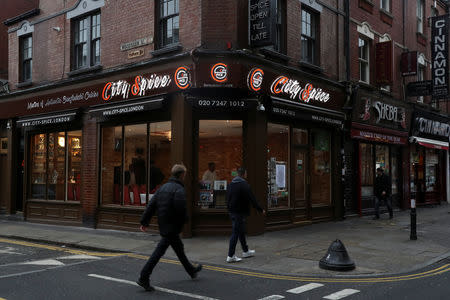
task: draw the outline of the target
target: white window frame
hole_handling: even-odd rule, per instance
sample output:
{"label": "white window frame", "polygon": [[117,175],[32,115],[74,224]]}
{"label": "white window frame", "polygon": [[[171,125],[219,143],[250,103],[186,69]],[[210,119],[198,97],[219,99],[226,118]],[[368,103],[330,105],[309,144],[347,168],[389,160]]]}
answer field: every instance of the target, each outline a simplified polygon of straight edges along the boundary
{"label": "white window frame", "polygon": [[423,0],[417,0],[416,6],[417,5],[416,9],[417,23],[417,32],[423,34],[424,32],[424,19],[425,11],[424,13],[425,7],[425,5]]}
{"label": "white window frame", "polygon": [[[359,81],[362,82],[369,84],[370,82],[370,49],[369,40],[359,37],[358,40],[358,51],[359,71]],[[362,58],[361,56],[361,52],[360,45],[363,40],[364,44],[364,49],[367,59]],[[366,66],[364,71],[366,79],[367,80],[363,80],[363,72],[362,68],[364,65]]]}
{"label": "white window frame", "polygon": [[380,0],[380,9],[381,9],[387,12],[390,12],[390,0]]}

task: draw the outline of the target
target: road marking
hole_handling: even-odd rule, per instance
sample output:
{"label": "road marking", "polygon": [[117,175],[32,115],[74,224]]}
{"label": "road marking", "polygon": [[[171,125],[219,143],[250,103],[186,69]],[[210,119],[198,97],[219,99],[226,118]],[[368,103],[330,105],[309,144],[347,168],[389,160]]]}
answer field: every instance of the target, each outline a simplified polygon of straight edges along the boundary
{"label": "road marking", "polygon": [[283,299],[286,297],[279,295],[273,295],[269,296],[259,299],[260,300],[274,300]]}
{"label": "road marking", "polygon": [[323,284],[317,283],[310,283],[299,287],[288,290],[287,291],[288,293],[299,294],[313,289],[318,288],[323,286]]}
{"label": "road marking", "polygon": [[80,255],[73,255],[69,256],[59,257],[56,259],[94,259],[92,260],[97,259],[101,259],[100,257],[88,255],[82,254],[78,254]]}
{"label": "road marking", "polygon": [[65,264],[57,260],[53,259],[45,259],[47,260],[43,260],[31,261],[19,263],[21,265],[35,265],[52,266],[60,266]]}
{"label": "road marking", "polygon": [[[23,253],[20,253],[13,251],[16,250],[15,248],[11,247],[7,247],[3,250],[0,249],[0,254],[9,254],[24,255]],[[1,300],[1,297],[0,299]]]}
{"label": "road marking", "polygon": [[349,289],[345,289],[343,290],[342,290],[324,297],[323,297],[324,299],[333,300],[338,300],[346,297],[360,292],[359,290]]}
{"label": "road marking", "polygon": [[[197,299],[208,300],[219,300],[217,299],[208,297],[194,294],[172,290],[160,287],[154,286],[155,290],[159,291],[173,294],[183,296],[189,297]],[[129,284],[135,286],[140,286],[135,282],[106,276],[94,274],[88,274],[88,276],[106,280]]]}

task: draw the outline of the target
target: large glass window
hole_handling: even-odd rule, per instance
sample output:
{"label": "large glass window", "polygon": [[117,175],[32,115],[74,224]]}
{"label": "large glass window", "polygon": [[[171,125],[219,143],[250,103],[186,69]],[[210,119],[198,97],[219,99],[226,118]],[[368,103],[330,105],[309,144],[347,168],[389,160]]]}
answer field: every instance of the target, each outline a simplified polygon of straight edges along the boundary
{"label": "large glass window", "polygon": [[331,143],[331,138],[330,133],[324,130],[312,130],[311,135],[311,187],[311,205],[329,205],[331,202],[331,153],[330,149]]}
{"label": "large glass window", "polygon": [[317,15],[307,10],[302,9],[302,27],[301,42],[301,46],[302,60],[309,63],[313,64],[317,64],[316,53],[316,30],[317,26],[316,24],[318,19]]}
{"label": "large glass window", "polygon": [[361,196],[364,197],[373,196],[373,189],[375,172],[373,161],[374,153],[374,147],[370,144],[360,143],[359,148],[360,153],[361,175],[360,173],[361,179]]}
{"label": "large glass window", "polygon": [[369,42],[366,40],[359,38],[359,63],[360,77],[360,81],[364,82],[369,83]]}
{"label": "large glass window", "polygon": [[290,207],[289,198],[289,144],[290,146],[289,126],[280,124],[268,123],[267,127],[268,135],[267,163],[268,177],[268,208]]}
{"label": "large glass window", "polygon": [[160,48],[173,44],[178,43],[179,39],[179,0],[159,0],[159,9],[160,13],[159,22],[160,40],[159,38]]}
{"label": "large glass window", "polygon": [[67,132],[55,132],[43,134],[38,134],[31,136],[30,142],[31,164],[29,197],[33,199],[80,201],[81,167],[81,139],[82,135],[81,131],[71,131]]}
{"label": "large glass window", "polygon": [[100,12],[80,18],[74,21],[73,36],[73,58],[72,69],[76,70],[100,64],[100,23]]}
{"label": "large glass window", "polygon": [[439,163],[438,154],[435,149],[426,149],[426,164],[425,173],[426,171],[425,178],[426,178],[425,183],[425,191],[428,192],[436,192],[440,190],[436,187],[437,182],[438,161]]}
{"label": "large glass window", "polygon": [[237,170],[242,164],[242,121],[238,120],[199,120],[199,139],[198,168],[199,196],[197,204],[201,209],[214,208],[226,208],[226,191],[228,185],[237,174]]}
{"label": "large glass window", "polygon": [[102,190],[102,204],[133,205],[142,206],[146,205],[160,185],[170,177],[171,161],[171,121],[166,122],[160,122],[110,127],[106,127],[102,128],[102,170],[101,174]]}
{"label": "large glass window", "polygon": [[33,36],[30,35],[23,37],[20,38],[20,76],[19,80],[22,82],[26,82],[31,81],[32,77],[32,37]]}

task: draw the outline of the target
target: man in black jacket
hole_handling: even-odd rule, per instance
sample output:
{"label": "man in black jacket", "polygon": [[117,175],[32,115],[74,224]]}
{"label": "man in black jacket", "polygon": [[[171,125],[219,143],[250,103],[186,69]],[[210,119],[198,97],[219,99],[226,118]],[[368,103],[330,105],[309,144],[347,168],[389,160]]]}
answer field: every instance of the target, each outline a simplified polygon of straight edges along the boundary
{"label": "man in black jacket", "polygon": [[201,263],[195,268],[188,260],[184,252],[184,247],[179,235],[188,219],[186,207],[186,197],[183,182],[186,172],[186,166],[175,164],[170,172],[172,176],[167,183],[157,190],[148,205],[140,221],[141,225],[140,229],[144,232],[148,229],[149,223],[153,215],[157,212],[159,229],[162,238],[154,251],[142,270],[137,283],[149,292],[155,289],[150,285],[149,278],[154,268],[169,246],[173,246],[172,247],[186,271],[193,279],[196,278],[197,274],[202,268]]}
{"label": "man in black jacket", "polygon": [[389,177],[384,172],[382,168],[377,168],[377,176],[375,180],[375,215],[374,219],[379,219],[379,211],[380,201],[385,201],[387,207],[389,212],[390,219],[392,219],[393,215],[391,193],[391,181]]}
{"label": "man in black jacket", "polygon": [[251,190],[249,185],[245,179],[247,175],[246,169],[242,167],[238,169],[238,176],[235,177],[228,186],[226,198],[228,208],[232,222],[232,235],[230,239],[228,255],[226,261],[230,263],[243,260],[235,255],[235,250],[238,238],[240,241],[243,252],[242,255],[244,258],[254,256],[256,250],[249,250],[245,236],[245,219],[250,213],[250,204],[260,212],[265,214],[265,210],[262,209],[256,200]]}

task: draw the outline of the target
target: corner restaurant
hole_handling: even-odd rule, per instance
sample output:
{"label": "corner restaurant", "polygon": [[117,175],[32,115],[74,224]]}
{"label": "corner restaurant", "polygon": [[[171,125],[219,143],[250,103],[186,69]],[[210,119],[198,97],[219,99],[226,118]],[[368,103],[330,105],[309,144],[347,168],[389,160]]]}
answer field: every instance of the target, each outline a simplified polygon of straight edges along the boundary
{"label": "corner restaurant", "polygon": [[[258,200],[268,211],[267,216],[251,215],[248,221],[248,231],[253,234],[331,219],[342,216],[341,162],[340,155],[344,114],[341,110],[344,100],[344,88],[340,84],[277,65],[271,65],[242,53],[222,54],[221,60],[210,53],[195,51],[190,55],[183,55],[163,66],[155,65],[89,77],[76,83],[55,85],[52,89],[39,89],[11,94],[1,100],[4,107],[0,114],[4,127],[1,134],[10,141],[6,158],[9,167],[2,170],[2,176],[12,180],[2,207],[8,214],[23,209],[24,217],[28,221],[129,230],[137,230],[142,211],[159,186],[169,179],[171,164],[182,161],[188,168],[186,187],[190,220],[185,229],[185,236],[228,233],[231,228],[225,200],[226,189],[241,164],[248,168],[248,179]],[[215,166],[213,180],[203,177],[212,162]],[[19,170],[23,164],[23,179]]]}

